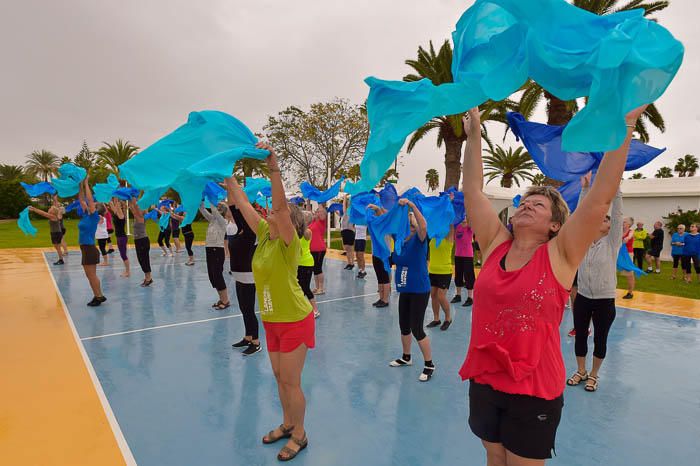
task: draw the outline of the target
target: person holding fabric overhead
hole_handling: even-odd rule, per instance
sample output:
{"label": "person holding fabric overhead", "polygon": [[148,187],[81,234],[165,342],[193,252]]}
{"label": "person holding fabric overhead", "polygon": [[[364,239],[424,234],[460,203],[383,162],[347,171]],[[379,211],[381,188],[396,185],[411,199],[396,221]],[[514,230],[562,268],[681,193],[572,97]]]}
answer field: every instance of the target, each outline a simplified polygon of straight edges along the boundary
{"label": "person holding fabric overhead", "polygon": [[320,316],[315,297],[311,289],[311,280],[314,269],[314,259],[310,250],[310,246],[312,235],[312,231],[307,227],[313,220],[313,214],[308,211],[303,211],[304,224],[300,226],[298,232],[300,241],[301,253],[299,261],[297,277],[303,292],[313,307],[314,317],[317,318]]}
{"label": "person holding fabric overhead", "polygon": [[39,215],[48,219],[50,236],[52,244],[57,253],[58,259],[53,265],[64,265],[64,252],[62,244],[64,235],[62,231],[62,213],[58,201],[57,195],[52,195],[52,204],[46,212],[33,206],[29,206],[29,211]]}
{"label": "person holding fabric overhead", "polygon": [[638,220],[637,224],[637,228],[633,232],[634,241],[633,242],[633,246],[634,260],[638,268],[643,270],[644,265],[643,264],[646,253],[645,242],[648,238],[648,234],[644,227],[644,223]]}
{"label": "person holding fabric overhead", "polygon": [[[567,385],[574,386],[586,381],[584,388],[588,392],[595,392],[598,388],[599,377],[598,373],[606,356],[608,334],[616,316],[615,300],[617,280],[617,258],[623,240],[618,233],[622,228],[623,216],[622,194],[619,189],[612,203],[611,214],[606,216],[601,224],[599,234],[588,250],[578,269],[578,289],[573,308],[575,331],[575,353],[578,369],[567,381]],[[586,367],[586,358],[588,350],[588,338],[591,321],[594,329],[594,345],[592,369],[588,374]],[[591,172],[581,178],[582,189],[579,198],[579,206],[590,189]]]}
{"label": "person holding fabric overhead", "polygon": [[252,262],[256,247],[256,235],[244,218],[240,210],[237,206],[235,194],[235,186],[232,179],[227,178],[225,182],[227,191],[227,201],[231,215],[237,227],[236,233],[228,238],[230,249],[236,253],[231,255],[233,275],[235,281],[237,301],[243,317],[245,335],[238,343],[231,344],[233,348],[245,348],[241,354],[247,356],[257,353],[261,348],[259,337],[259,324],[255,311],[256,287],[252,267]]}
{"label": "person holding fabric overhead", "polygon": [[430,239],[430,258],[429,269],[431,288],[431,301],[433,313],[433,320],[426,327],[431,328],[436,327],[441,324],[440,319],[440,308],[442,308],[445,314],[445,320],[440,327],[440,330],[444,331],[448,329],[452,322],[451,309],[450,304],[447,298],[447,291],[450,286],[452,278],[452,253],[454,242],[454,226],[451,225],[448,235],[438,244],[436,238]]}
{"label": "person holding fabric overhead", "polygon": [[113,214],[113,223],[118,250],[121,258],[124,264],[125,270],[120,276],[126,278],[130,277],[130,265],[127,252],[128,237],[126,233],[126,211],[122,201],[112,197],[108,205]]}
{"label": "person holding fabric overhead", "polygon": [[[160,230],[158,235],[157,240],[159,246],[162,250],[162,257],[173,257],[173,252],[171,248],[170,240],[172,232],[171,227],[170,221],[168,221],[166,228]],[[158,208],[160,216],[162,216],[170,214],[170,210],[169,205],[164,205]]]}
{"label": "person holding fabric overhead", "polygon": [[[189,224],[180,228],[185,241],[185,248],[188,255],[188,259],[185,263],[186,266],[193,266],[195,262],[194,259],[194,253],[192,247],[194,240],[195,236],[191,224]],[[183,221],[186,214],[186,212],[181,212],[181,215],[174,212],[174,209],[171,213],[171,218],[178,222],[178,224]]]}
{"label": "person holding fabric overhead", "polygon": [[677,232],[673,233],[671,240],[672,252],[673,266],[671,278],[672,280],[676,279],[677,270],[683,256],[683,251],[685,231],[686,228],[684,224],[679,224],[677,227]]}
{"label": "person holding fabric overhead", "polygon": [[91,189],[88,183],[88,176],[79,184],[79,201],[82,209],[85,214],[80,220],[78,224],[79,236],[79,243],[82,256],[81,263],[93,293],[93,299],[87,305],[93,307],[99,306],[108,299],[102,294],[101,284],[96,271],[96,267],[100,260],[100,255],[95,245],[95,234],[100,220],[100,216],[96,209],[96,204],[93,197]]}
{"label": "person holding fabric overhead", "polygon": [[316,295],[320,295],[325,294],[325,285],[323,271],[323,266],[327,248],[325,237],[327,228],[327,213],[325,207],[320,205],[314,213],[314,218],[309,227],[312,233],[310,249],[314,260],[314,276],[316,288],[312,291]]}
{"label": "person holding fabric overhead", "polygon": [[[373,306],[379,308],[385,308],[389,306],[389,302],[391,291],[391,276],[390,278],[391,269],[386,270],[384,262],[378,257],[373,254],[372,256],[373,266],[377,278],[378,286],[379,300],[373,303]],[[369,204],[366,209],[372,210],[377,217],[384,214],[388,211],[379,205]],[[385,242],[391,251],[393,250],[392,243],[392,239],[389,234],[384,237]],[[390,266],[391,264],[391,257],[390,259]]]}
{"label": "person holding fabric overhead", "polygon": [[301,210],[296,206],[287,203],[276,155],[272,147],[265,143],[258,143],[256,147],[271,152],[267,159],[272,185],[272,207],[268,214],[267,220],[263,219],[251,205],[247,197],[233,178],[230,182],[236,204],[249,227],[257,235],[258,243],[253,259],[253,268],[271,365],[278,385],[278,390],[283,411],[283,423],[263,437],[263,443],[268,444],[288,438],[288,442],[280,451],[277,457],[281,462],[291,460],[308,445],[304,423],[306,402],[301,386],[301,376],[308,349],[315,347],[315,322],[310,302],[304,295],[297,279],[297,270],[301,251],[298,231],[304,222]]}
{"label": "person holding fabric overhead", "polygon": [[689,232],[684,235],[683,258],[683,263],[685,275],[684,280],[688,283],[692,283],[692,274],[691,261],[692,263],[697,277],[700,279],[700,233],[698,233],[698,224],[689,224]]}
{"label": "person holding fabric overhead", "polygon": [[171,215],[170,222],[171,233],[173,241],[175,245],[175,253],[177,254],[182,253],[182,246],[180,240],[180,232],[181,234],[180,221],[179,216],[175,218],[172,214],[178,206],[175,201],[170,208]]}
{"label": "person holding fabric overhead", "polygon": [[348,197],[346,196],[343,200],[343,215],[341,219],[341,235],[343,246],[346,256],[347,263],[344,269],[347,270],[352,270],[354,267],[354,254],[355,232],[354,226],[350,221],[349,206]]}
{"label": "person holding fabric overhead", "polygon": [[223,274],[225,260],[224,239],[226,228],[226,222],[223,216],[226,207],[223,203],[216,206],[212,206],[210,211],[206,209],[203,203],[199,207],[200,212],[208,222],[205,244],[206,260],[208,274],[210,282],[213,288],[216,289],[219,297],[218,301],[211,306],[218,310],[224,310],[230,307],[230,303],[226,283]]}
{"label": "person holding fabric overhead", "polygon": [[140,286],[143,287],[148,287],[153,283],[151,266],[150,261],[150,240],[147,234],[144,215],[146,211],[142,211],[135,200],[129,203],[129,207],[134,217],[133,235],[134,237],[134,247],[137,255],[137,259],[144,275],[144,279]]}
{"label": "person holding fabric overhead", "polygon": [[419,381],[426,382],[432,377],[435,367],[433,362],[430,341],[423,328],[424,320],[431,289],[427,265],[428,246],[427,241],[427,226],[425,218],[413,202],[406,199],[399,199],[399,205],[408,205],[410,209],[409,216],[411,233],[405,240],[400,254],[392,253],[393,261],[396,265],[395,277],[396,289],[399,294],[399,323],[403,353],[401,357],[390,362],[390,367],[402,367],[411,365],[411,334],[416,339],[424,358],[424,368],[419,377]]}
{"label": "person holding fabric overhead", "polygon": [[561,349],[559,329],[570,288],[579,265],[593,242],[600,234],[601,225],[618,190],[636,121],[645,109],[645,104],[626,115],[627,134],[624,142],[618,149],[605,154],[594,183],[574,213],[569,218],[567,204],[555,188],[533,186],[524,194],[514,215],[512,235],[502,224],[483,191],[483,170],[480,115],[478,108],[471,109],[463,119],[467,142],[463,165],[463,188],[466,208],[483,253],[483,266],[475,285],[471,333],[467,355],[460,371],[463,380],[469,380],[469,425],[473,433],[483,441],[489,465],[542,465],[551,455],[562,410],[566,375]]}
{"label": "person holding fabric overhead", "polygon": [[454,235],[455,239],[455,279],[456,293],[450,303],[457,303],[461,302],[461,291],[462,287],[466,287],[467,293],[467,297],[463,304],[463,308],[473,305],[473,290],[475,278],[473,251],[473,232],[466,217],[460,224],[456,226]]}

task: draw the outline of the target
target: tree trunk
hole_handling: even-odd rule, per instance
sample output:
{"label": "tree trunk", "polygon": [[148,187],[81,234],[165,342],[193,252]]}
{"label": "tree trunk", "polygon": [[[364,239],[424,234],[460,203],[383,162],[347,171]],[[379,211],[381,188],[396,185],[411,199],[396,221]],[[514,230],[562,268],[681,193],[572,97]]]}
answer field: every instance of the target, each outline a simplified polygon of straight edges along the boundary
{"label": "tree trunk", "polygon": [[[546,91],[545,92],[545,97],[547,100],[547,114],[548,118],[547,125],[564,126],[573,118],[573,112],[567,107],[567,103],[563,101]],[[563,182],[546,177],[543,183],[544,186],[550,186],[559,187],[563,185]]]}
{"label": "tree trunk", "polygon": [[444,137],[445,149],[445,166],[446,170],[444,188],[446,190],[451,187],[458,187],[461,174],[461,164],[462,148],[464,140],[453,135],[447,135]]}
{"label": "tree trunk", "polygon": [[513,176],[509,174],[504,174],[501,179],[501,186],[507,188],[511,188],[513,184]]}

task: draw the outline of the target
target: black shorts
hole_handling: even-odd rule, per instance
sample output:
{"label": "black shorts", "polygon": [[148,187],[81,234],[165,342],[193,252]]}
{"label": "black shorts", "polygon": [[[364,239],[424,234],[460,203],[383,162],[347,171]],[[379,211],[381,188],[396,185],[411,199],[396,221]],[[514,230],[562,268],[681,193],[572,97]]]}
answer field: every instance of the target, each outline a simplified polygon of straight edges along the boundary
{"label": "black shorts", "polygon": [[179,238],[180,236],[180,228],[177,228],[172,230],[172,237],[175,238]]}
{"label": "black shorts", "polygon": [[390,278],[389,271],[386,270],[383,261],[377,257],[373,255],[372,257],[373,265],[374,270],[377,277],[378,284],[383,285],[390,284]]}
{"label": "black shorts", "polygon": [[363,252],[363,254],[366,250],[366,240],[364,239],[355,239],[354,244],[354,251],[357,252]]}
{"label": "black shorts", "polygon": [[451,282],[452,278],[452,274],[432,274],[432,272],[429,276],[431,287],[434,287],[442,289],[449,289]]}
{"label": "black shorts", "polygon": [[659,258],[661,253],[661,249],[653,248],[652,248],[647,251],[647,254],[655,258]]}
{"label": "black shorts", "polygon": [[469,386],[469,426],[475,435],[486,442],[501,443],[506,449],[515,454],[530,459],[549,459],[554,448],[556,433],[560,421],[563,404],[563,395],[553,400],[524,395],[514,395],[494,390],[491,386],[477,383],[472,380]]}
{"label": "black shorts", "polygon": [[341,233],[342,241],[344,246],[351,246],[354,244],[355,240],[355,232],[352,230],[345,229],[347,230],[342,230]]}
{"label": "black shorts", "polygon": [[53,245],[57,245],[61,244],[63,236],[63,232],[50,232],[51,241]]}
{"label": "black shorts", "polygon": [[80,248],[82,256],[81,261],[81,265],[95,265],[99,264],[100,260],[100,254],[96,246],[94,245],[80,245]]}
{"label": "black shorts", "polygon": [[473,250],[478,251],[480,251],[479,243],[475,241],[473,243]]}
{"label": "black shorts", "polygon": [[673,256],[672,254],[673,264],[673,268],[676,269],[678,268],[679,264],[680,263],[683,256],[681,255],[674,254]]}

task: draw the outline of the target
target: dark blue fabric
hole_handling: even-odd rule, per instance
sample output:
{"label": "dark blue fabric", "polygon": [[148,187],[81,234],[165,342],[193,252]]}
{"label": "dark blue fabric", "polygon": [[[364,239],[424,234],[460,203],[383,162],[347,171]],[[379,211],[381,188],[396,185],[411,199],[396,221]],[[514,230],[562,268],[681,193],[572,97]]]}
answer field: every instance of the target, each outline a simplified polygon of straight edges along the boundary
{"label": "dark blue fabric", "polygon": [[97,212],[92,212],[94,213],[83,216],[78,223],[79,237],[79,245],[95,245],[95,235],[98,224],[99,224],[100,216]]}
{"label": "dark blue fabric", "polygon": [[[450,198],[448,193],[443,193],[438,196],[426,197],[415,187],[408,190],[401,195],[401,198],[405,198],[413,202],[419,209],[426,219],[428,236],[431,238],[435,238],[438,245],[449,234],[450,226],[454,224],[455,214],[453,203]],[[445,219],[453,219],[452,221]]]}
{"label": "dark blue fabric", "polygon": [[290,199],[289,202],[295,205],[301,205],[305,203],[304,198],[299,196],[295,196]]}
{"label": "dark blue fabric", "polygon": [[683,241],[684,241],[683,255],[690,256],[695,256],[700,255],[700,234],[693,235],[689,233],[685,233]]}
{"label": "dark blue fabric", "polygon": [[208,182],[205,186],[203,193],[203,197],[208,200],[210,204],[215,206],[221,201],[227,197],[227,191],[223,188],[217,183],[213,182]]}
{"label": "dark blue fabric", "polygon": [[380,205],[380,198],[376,193],[370,192],[357,194],[352,196],[349,210],[350,222],[356,225],[367,225],[367,207],[369,204]]}
{"label": "dark blue fabric", "polygon": [[399,196],[393,183],[387,183],[384,188],[380,190],[379,194],[381,205],[385,210],[390,210],[397,204]]}
{"label": "dark blue fabric", "polygon": [[393,237],[395,242],[395,250],[399,255],[405,238],[410,234],[410,225],[408,217],[408,206],[403,206],[397,205],[391,211],[379,216],[375,216],[371,211],[367,213],[367,222],[372,242],[372,254],[382,260],[387,271],[392,270],[389,261],[391,253],[385,241],[385,236],[389,235]]}
{"label": "dark blue fabric", "polygon": [[339,212],[342,217],[343,213],[343,204],[339,203],[332,203],[327,210],[328,213]]}
{"label": "dark blue fabric", "polygon": [[[558,189],[567,203],[571,212],[576,209],[581,189],[580,178],[590,171],[596,172],[604,156],[603,152],[567,152],[562,149],[562,134],[565,130],[566,126],[554,126],[526,121],[522,115],[511,111],[507,116],[510,127],[517,139],[522,141],[532,158],[544,175],[565,183]],[[637,140],[632,140],[625,168],[626,171],[637,170],[650,162],[663,153],[666,149],[658,149],[644,144]]]}
{"label": "dark blue fabric", "polygon": [[325,191],[321,191],[315,187],[310,183],[306,181],[301,183],[300,188],[303,197],[322,204],[338,196],[342,182],[345,180],[342,178]]}
{"label": "dark blue fabric", "polygon": [[157,209],[159,209],[163,207],[168,207],[168,208],[176,201],[169,199],[162,199],[164,200],[160,200],[157,204]]}
{"label": "dark blue fabric", "polygon": [[82,217],[86,214],[83,210],[79,200],[76,199],[67,206],[66,206],[65,210],[67,213],[72,211],[75,210],[81,218]]}
{"label": "dark blue fabric", "polygon": [[513,200],[513,206],[516,208],[518,208],[520,204],[522,197],[519,193],[518,195],[514,196]]}
{"label": "dark blue fabric", "polygon": [[426,293],[430,292],[430,282],[427,264],[428,244],[428,240],[420,241],[417,234],[413,234],[411,238],[404,243],[401,254],[393,253],[392,258],[396,266],[395,277],[396,290],[399,292],[414,293]]}
{"label": "dark blue fabric", "polygon": [[154,220],[154,221],[158,220],[159,213],[157,209],[152,209],[152,210],[145,214],[144,216],[144,220]]}
{"label": "dark blue fabric", "polygon": [[138,199],[140,191],[138,189],[131,187],[125,187],[123,188],[119,188],[114,191],[113,196],[121,200],[128,201],[134,199]]}
{"label": "dark blue fabric", "polygon": [[38,197],[44,194],[49,194],[51,195],[56,194],[56,189],[48,182],[42,182],[35,184],[31,184],[20,182],[20,184],[25,190],[30,197]]}
{"label": "dark blue fabric", "polygon": [[458,191],[456,187],[453,186],[449,188],[445,192],[439,194],[447,194],[453,196],[452,203],[455,215],[454,219],[452,224],[456,226],[460,223],[465,219],[466,215],[464,200],[464,192]]}

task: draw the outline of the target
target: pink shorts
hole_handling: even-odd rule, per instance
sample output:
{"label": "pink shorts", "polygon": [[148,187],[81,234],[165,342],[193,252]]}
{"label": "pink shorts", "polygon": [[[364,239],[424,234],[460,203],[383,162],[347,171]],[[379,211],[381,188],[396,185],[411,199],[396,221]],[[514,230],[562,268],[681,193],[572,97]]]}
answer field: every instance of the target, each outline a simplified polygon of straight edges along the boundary
{"label": "pink shorts", "polygon": [[266,335],[267,352],[280,352],[285,353],[292,352],[303,343],[310,349],[315,347],[315,319],[312,311],[308,316],[301,321],[293,322],[263,322]]}

